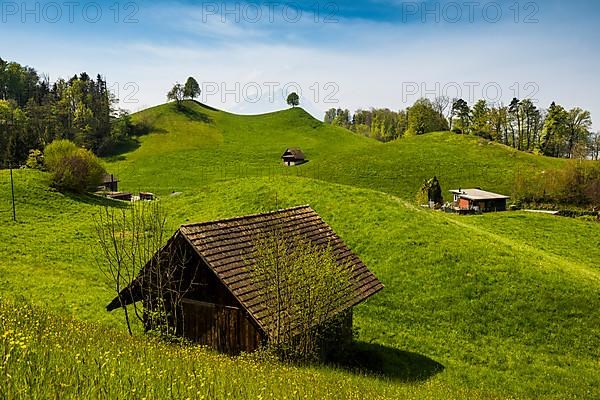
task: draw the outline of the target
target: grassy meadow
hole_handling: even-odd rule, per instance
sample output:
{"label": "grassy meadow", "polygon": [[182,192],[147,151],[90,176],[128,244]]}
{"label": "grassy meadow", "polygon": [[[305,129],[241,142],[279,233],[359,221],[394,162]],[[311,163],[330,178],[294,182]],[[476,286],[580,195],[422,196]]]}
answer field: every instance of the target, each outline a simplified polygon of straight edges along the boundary
{"label": "grassy meadow", "polygon": [[[386,192],[402,198],[413,199],[423,181],[437,174],[445,190],[485,185],[486,189],[512,194],[516,174],[524,174],[562,165],[564,161],[520,152],[508,147],[474,137],[443,132],[408,138],[388,143],[382,143],[318,121],[299,108],[259,116],[241,116],[204,107],[188,100],[184,105],[184,111],[177,111],[175,104],[167,104],[148,109],[134,115],[134,122],[143,122],[152,127],[150,134],[140,137],[109,163],[109,169],[122,180],[123,188],[133,191],[145,190],[163,194],[179,191],[196,191],[199,185],[245,177],[276,176],[300,176]],[[297,168],[284,168],[279,157],[287,147],[301,147],[309,162]]]}
{"label": "grassy meadow", "polygon": [[[383,144],[320,123],[299,109],[260,116],[237,116],[188,103],[185,112],[175,112],[170,104],[135,114],[136,120],[151,119],[155,131],[106,162],[109,169],[121,179],[122,189],[156,191],[173,227],[183,223],[218,219],[309,203],[387,286],[383,291],[355,309],[355,324],[360,330],[355,366],[292,367],[253,357],[227,358],[196,347],[169,346],[140,335],[128,338],[119,312],[107,313],[103,308],[114,296],[107,281],[97,268],[93,218],[103,205],[125,206],[86,196],[64,195],[49,189],[47,174],[29,170],[15,171],[18,223],[11,223],[8,172],[0,170],[0,355],[5,354],[0,372],[2,398],[292,398],[367,398],[448,399],[543,398],[551,399],[600,398],[600,223],[519,212],[462,217],[416,208],[413,198],[422,180],[437,173],[444,188],[474,186],[510,193],[515,174],[559,165],[561,161],[520,153],[470,137],[439,133]],[[291,146],[301,146],[311,161],[299,168],[280,168],[279,153]]]}

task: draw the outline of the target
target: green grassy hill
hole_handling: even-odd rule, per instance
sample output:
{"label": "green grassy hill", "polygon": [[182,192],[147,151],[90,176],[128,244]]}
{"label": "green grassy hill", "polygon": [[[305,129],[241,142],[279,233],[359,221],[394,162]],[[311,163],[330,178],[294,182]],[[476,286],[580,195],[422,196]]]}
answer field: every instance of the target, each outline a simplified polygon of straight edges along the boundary
{"label": "green grassy hill", "polygon": [[[23,169],[15,172],[18,224],[10,221],[10,195],[7,171],[0,171],[0,296],[0,355],[10,346],[16,349],[10,365],[10,385],[0,385],[0,398],[10,388],[42,397],[71,396],[165,397],[170,390],[176,390],[176,397],[255,398],[273,393],[276,398],[555,398],[600,398],[600,268],[600,223],[518,212],[468,217],[448,215],[414,207],[412,199],[421,179],[436,171],[447,188],[468,181],[493,190],[509,191],[514,171],[558,165],[560,161],[519,153],[469,137],[440,133],[383,144],[319,123],[299,109],[261,116],[241,117],[187,103],[190,110],[180,115],[167,104],[135,115],[135,119],[153,118],[156,132],[140,138],[139,148],[116,157],[109,164],[127,189],[156,190],[173,226],[188,222],[217,219],[309,203],[384,282],[386,289],[355,310],[362,366],[381,375],[381,379],[329,368],[293,368],[261,361],[228,359],[200,349],[185,350],[156,344],[143,337],[128,340],[119,313],[106,314],[103,307],[113,296],[108,282],[97,268],[93,218],[104,204],[123,206],[84,196],[63,195],[49,189],[47,174]],[[300,168],[280,168],[279,155],[287,146],[301,146],[312,161]],[[222,174],[207,167],[220,161],[239,165]],[[467,162],[477,166],[471,176],[456,167]],[[78,392],[81,382],[92,382],[87,392]],[[438,169],[428,161],[434,154],[442,168]],[[34,303],[33,311],[20,305],[24,302]],[[172,190],[184,192],[178,196],[168,196]],[[24,338],[12,340],[20,330]],[[136,394],[127,382],[135,382]]]}
{"label": "green grassy hill", "polygon": [[[560,160],[523,153],[499,144],[468,136],[457,135],[445,132],[407,138],[384,144],[318,121],[299,108],[259,116],[242,116],[214,110],[190,101],[185,103],[183,111],[178,111],[174,104],[166,104],[134,114],[134,121],[142,121],[154,127],[151,134],[139,138],[139,148],[113,158],[108,168],[123,180],[123,189],[135,191],[140,189],[162,193],[196,190],[198,185],[241,177],[296,175],[382,191],[407,199],[413,199],[423,181],[437,175],[445,189],[464,187],[483,187],[512,195],[515,172],[525,174],[532,170],[538,171],[561,165]],[[287,168],[281,165],[280,157],[286,147],[300,146],[310,161],[301,167]]]}

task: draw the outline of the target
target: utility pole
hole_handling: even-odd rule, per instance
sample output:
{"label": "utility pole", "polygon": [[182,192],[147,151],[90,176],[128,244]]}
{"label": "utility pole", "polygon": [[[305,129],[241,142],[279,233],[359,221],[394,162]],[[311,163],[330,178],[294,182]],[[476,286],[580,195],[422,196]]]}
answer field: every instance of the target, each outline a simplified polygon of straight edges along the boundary
{"label": "utility pole", "polygon": [[12,205],[13,221],[16,222],[16,214],[15,201],[14,186],[13,175],[12,164],[13,163],[9,164],[10,173],[11,189],[12,201]]}
{"label": "utility pole", "polygon": [[[16,212],[15,203],[14,186],[12,166],[12,162],[14,159],[14,148],[11,153],[7,152],[7,154],[11,154],[11,158],[9,162],[10,177],[11,187],[12,207],[13,221],[16,222]],[[12,140],[9,141],[9,146],[14,147],[13,141],[15,139],[11,137],[12,131],[10,128],[13,125],[12,120],[0,120],[0,124],[8,126],[8,130],[9,136]]]}

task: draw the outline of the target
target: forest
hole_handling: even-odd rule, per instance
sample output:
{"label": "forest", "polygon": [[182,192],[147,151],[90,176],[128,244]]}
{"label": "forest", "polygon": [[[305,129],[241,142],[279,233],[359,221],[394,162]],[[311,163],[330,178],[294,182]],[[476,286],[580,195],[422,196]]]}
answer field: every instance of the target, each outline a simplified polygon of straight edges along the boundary
{"label": "forest", "polygon": [[67,139],[99,155],[107,155],[120,143],[132,134],[133,128],[128,113],[115,107],[117,100],[109,91],[106,81],[100,74],[94,79],[84,72],[67,80],[61,78],[50,84],[49,76],[41,75],[33,68],[13,62],[4,61],[0,57],[0,167],[23,164],[31,149],[41,149],[56,139]]}
{"label": "forest", "polygon": [[431,100],[425,98],[417,100],[412,106],[398,112],[387,109],[356,110],[352,115],[348,109],[334,108],[327,111],[324,118],[325,123],[341,126],[366,136],[385,142],[391,141],[407,135],[418,135],[438,131],[452,130],[454,133],[475,135],[510,146],[518,150],[559,158],[600,159],[600,132],[592,132],[592,120],[590,112],[579,108],[568,109],[554,102],[546,109],[541,109],[530,99],[521,100],[514,98],[509,105],[489,104],[483,99],[470,106],[464,99],[452,99],[442,96]]}

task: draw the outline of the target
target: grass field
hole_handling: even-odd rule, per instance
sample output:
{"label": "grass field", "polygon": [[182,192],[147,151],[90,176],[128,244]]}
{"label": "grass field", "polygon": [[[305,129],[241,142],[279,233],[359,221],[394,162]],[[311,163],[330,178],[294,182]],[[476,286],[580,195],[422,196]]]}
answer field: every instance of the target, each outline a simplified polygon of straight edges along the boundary
{"label": "grass field", "polygon": [[[458,135],[445,132],[407,138],[386,144],[351,133],[344,129],[319,122],[300,108],[260,116],[240,116],[210,109],[193,102],[186,102],[184,112],[177,112],[174,104],[168,104],[149,109],[134,115],[134,121],[144,121],[154,126],[154,132],[139,138],[139,143],[127,152],[113,158],[114,162],[109,164],[109,169],[122,179],[122,187],[129,191],[147,190],[163,194],[178,191],[195,190],[199,184],[247,177],[296,175],[382,191],[404,198],[413,198],[423,180],[438,176],[444,189],[484,186],[489,190],[512,194],[515,173],[526,174],[533,170],[538,171],[561,165],[561,160],[532,155],[474,137]],[[281,166],[280,156],[287,147],[301,147],[310,162],[300,167],[291,169]]]}
{"label": "grass field", "polygon": [[[234,360],[199,349],[182,349],[154,343],[143,337],[126,338],[119,313],[107,314],[103,306],[114,296],[95,264],[93,217],[103,202],[86,196],[63,195],[48,189],[47,175],[34,171],[15,171],[18,223],[10,222],[8,173],[0,170],[0,298],[0,357],[9,346],[15,347],[7,388],[13,397],[28,397],[27,386],[39,397],[99,397],[164,398],[172,384],[177,397],[254,398],[271,392],[275,398],[600,398],[600,242],[600,223],[518,212],[460,218],[415,207],[412,199],[421,179],[438,168],[427,162],[434,154],[440,165],[480,164],[466,179],[494,190],[509,190],[515,171],[544,168],[559,161],[513,152],[499,145],[481,144],[477,139],[442,133],[381,144],[317,122],[299,110],[254,117],[241,117],[205,109],[195,110],[206,117],[179,115],[165,106],[145,111],[156,116],[153,124],[163,130],[140,138],[140,147],[117,157],[108,164],[122,180],[124,190],[137,188],[157,191],[173,225],[222,218],[309,203],[384,282],[386,289],[355,310],[355,323],[360,330],[359,353],[382,379],[325,367],[313,368],[289,367],[252,359]],[[300,145],[312,161],[299,169],[278,167],[281,148]],[[439,167],[442,184],[461,186],[463,169]],[[217,160],[237,161],[243,167],[224,174],[207,168]],[[26,350],[16,343],[16,331],[22,332]],[[77,391],[83,381],[94,382],[85,393]],[[132,396],[128,382],[134,382],[137,392]],[[260,171],[260,160],[272,167]],[[395,175],[402,167],[410,171],[404,175]],[[391,165],[403,166],[389,171]]]}

